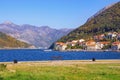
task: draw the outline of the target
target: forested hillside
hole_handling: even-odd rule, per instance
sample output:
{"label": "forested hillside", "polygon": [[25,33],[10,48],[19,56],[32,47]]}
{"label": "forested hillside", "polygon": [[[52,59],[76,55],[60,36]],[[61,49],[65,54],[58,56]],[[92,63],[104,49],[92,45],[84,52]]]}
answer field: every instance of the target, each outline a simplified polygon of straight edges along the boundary
{"label": "forested hillside", "polygon": [[117,3],[111,6],[106,7],[93,16],[89,19],[88,20],[86,23],[70,33],[66,36],[63,37],[59,40],[57,41],[67,42],[65,41],[70,41],[76,39],[84,38],[85,39],[90,39],[92,36],[108,32],[120,32],[120,2]]}

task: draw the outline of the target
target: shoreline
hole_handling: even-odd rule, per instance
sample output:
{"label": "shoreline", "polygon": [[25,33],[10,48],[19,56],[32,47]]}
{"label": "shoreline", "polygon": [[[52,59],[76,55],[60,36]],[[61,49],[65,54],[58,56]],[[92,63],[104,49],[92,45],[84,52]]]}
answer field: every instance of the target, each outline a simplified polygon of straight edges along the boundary
{"label": "shoreline", "polygon": [[[1,50],[25,50],[29,49],[31,50],[34,49],[32,50],[36,49],[35,50],[40,48],[1,48],[0,49]],[[40,50],[41,50],[42,49],[40,49]]]}
{"label": "shoreline", "polygon": [[[17,61],[19,62],[15,64],[24,63],[43,63],[56,62],[119,62],[120,64],[120,59],[102,59],[104,60],[97,59],[94,61],[91,60],[93,59],[89,60],[55,60],[41,61]],[[13,63],[14,65],[14,62],[12,61],[10,62],[0,62],[0,64],[9,63]]]}
{"label": "shoreline", "polygon": [[65,52],[69,51],[73,51],[77,52],[81,51],[86,52],[111,52],[109,51],[116,52],[120,52],[120,50],[87,50],[75,49],[68,49],[70,50],[63,50],[63,52],[66,51]]}
{"label": "shoreline", "polygon": [[[120,50],[81,50],[81,49],[69,49],[69,50],[63,50],[59,52],[120,52]],[[0,48],[0,50],[43,50],[44,51],[44,49],[39,49],[39,48]],[[51,51],[59,51],[59,50],[51,50],[51,51],[47,51],[47,52],[51,52]],[[48,50],[50,50],[48,49]],[[45,52],[46,52],[46,51]]]}

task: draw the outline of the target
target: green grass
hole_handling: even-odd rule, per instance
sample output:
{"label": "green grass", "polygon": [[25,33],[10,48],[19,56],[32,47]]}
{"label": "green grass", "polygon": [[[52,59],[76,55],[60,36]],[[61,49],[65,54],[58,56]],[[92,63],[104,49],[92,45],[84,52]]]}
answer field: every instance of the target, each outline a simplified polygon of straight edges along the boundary
{"label": "green grass", "polygon": [[[0,80],[120,80],[120,64],[116,63],[99,64],[79,64],[63,65],[65,64],[61,65],[48,65],[44,64],[46,65],[38,64],[34,63],[33,65],[28,65],[31,63],[27,64],[29,63],[21,63],[17,64],[7,64],[6,68],[3,68],[3,66],[1,71],[0,69]],[[0,67],[1,69],[1,65]]]}

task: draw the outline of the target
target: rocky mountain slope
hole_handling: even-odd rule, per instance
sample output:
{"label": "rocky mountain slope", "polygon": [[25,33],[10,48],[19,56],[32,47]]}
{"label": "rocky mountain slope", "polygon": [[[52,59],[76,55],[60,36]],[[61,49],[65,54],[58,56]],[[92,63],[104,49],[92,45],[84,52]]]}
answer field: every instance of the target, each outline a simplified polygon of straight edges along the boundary
{"label": "rocky mountain slope", "polygon": [[72,29],[60,29],[60,30],[49,28],[51,27],[45,26],[39,27],[26,24],[24,25],[18,25],[8,21],[7,22],[1,23],[0,26],[0,32],[6,33],[7,34],[17,39],[28,43],[33,45],[37,47],[48,47],[55,41],[59,39],[63,36],[67,35]]}
{"label": "rocky mountain slope", "polygon": [[12,37],[0,32],[0,48],[27,48],[31,46],[31,45],[28,44],[15,39],[16,38],[12,38]]}
{"label": "rocky mountain slope", "polygon": [[85,24],[79,27],[75,30],[70,33],[66,36],[63,37],[59,40],[57,41],[67,42],[65,41],[70,41],[76,39],[85,38],[83,39],[88,39],[92,38],[92,36],[108,32],[120,32],[120,2],[118,2],[116,3],[106,7],[105,8],[101,10],[96,14],[90,18],[88,20]]}

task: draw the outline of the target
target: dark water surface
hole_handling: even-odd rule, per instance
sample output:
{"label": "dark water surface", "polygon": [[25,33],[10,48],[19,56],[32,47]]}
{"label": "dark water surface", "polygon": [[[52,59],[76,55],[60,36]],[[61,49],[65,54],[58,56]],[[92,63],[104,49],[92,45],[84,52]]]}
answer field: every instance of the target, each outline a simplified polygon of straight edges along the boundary
{"label": "dark water surface", "polygon": [[109,52],[111,51],[103,52],[91,52],[87,51],[75,52],[67,52],[51,51],[44,51],[37,49],[32,49],[34,50],[29,49],[19,50],[15,49],[17,50],[0,50],[0,62],[10,62],[14,60],[23,61],[36,61],[51,60],[88,60],[93,58],[100,59],[120,59],[120,52],[111,52],[113,51]]}

